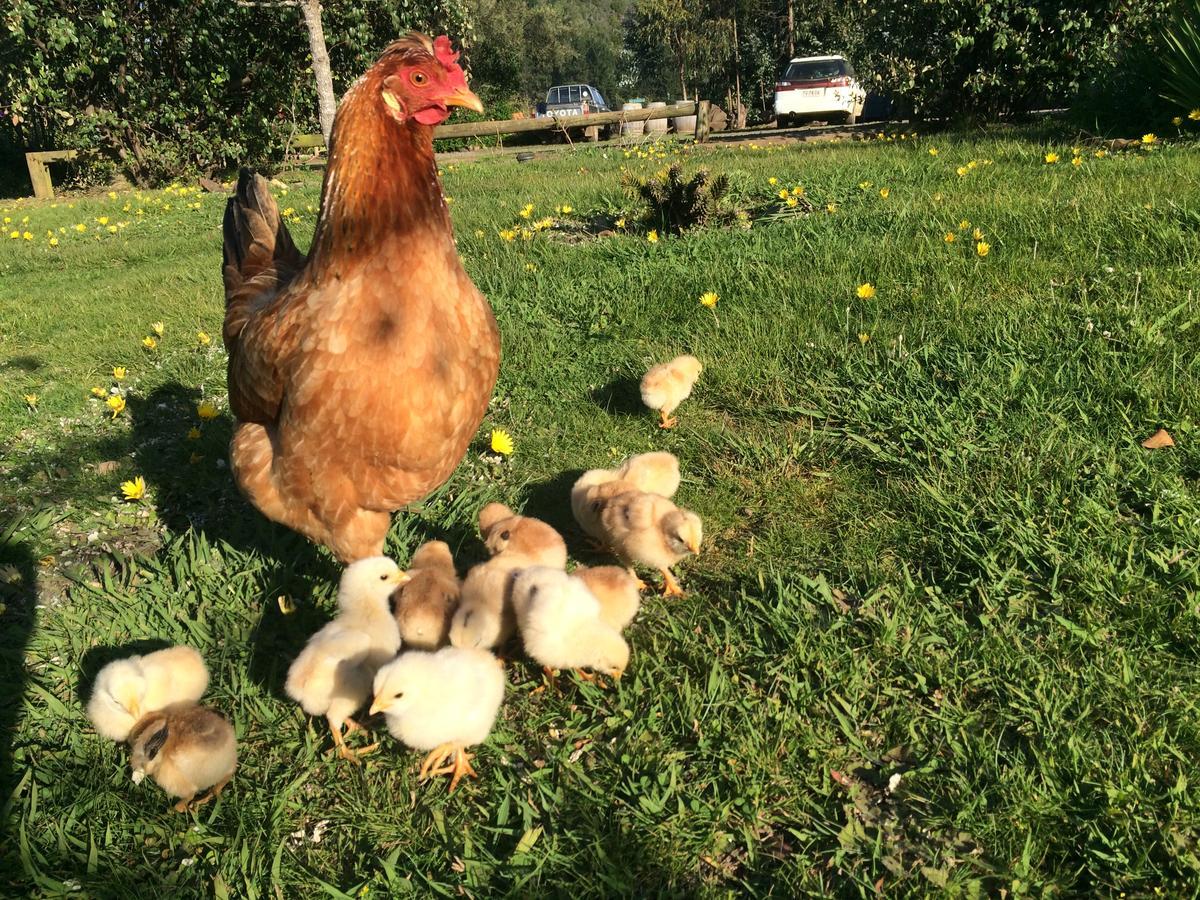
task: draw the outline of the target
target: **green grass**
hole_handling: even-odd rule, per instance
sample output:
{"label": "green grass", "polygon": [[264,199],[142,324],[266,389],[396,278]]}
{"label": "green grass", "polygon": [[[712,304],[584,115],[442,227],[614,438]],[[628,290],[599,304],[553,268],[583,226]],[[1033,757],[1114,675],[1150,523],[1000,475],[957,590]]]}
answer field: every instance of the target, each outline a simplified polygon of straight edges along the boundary
{"label": "green grass", "polygon": [[[417,755],[391,742],[361,771],[331,759],[326,735],[281,694],[284,671],[305,638],[329,616],[337,568],[326,554],[262,520],[240,500],[221,461],[230,430],[221,350],[197,347],[196,330],[220,335],[220,197],[161,194],[8,205],[0,255],[0,476],[4,483],[2,676],[12,693],[0,714],[0,892],[57,894],[75,885],[96,896],[212,896],[475,895],[765,894],[922,895],[944,885],[955,895],[1189,895],[1200,880],[1200,674],[1195,639],[1200,621],[1200,409],[1200,308],[1191,297],[1200,260],[1200,150],[1188,144],[1070,164],[1071,148],[999,132],[868,144],[707,149],[682,158],[729,174],[739,203],[775,210],[778,187],[802,184],[818,212],[648,243],[638,232],[573,243],[543,234],[508,244],[497,236],[531,202],[535,219],[569,203],[576,219],[629,212],[620,167],[648,175],[666,163],[586,149],[523,166],[507,159],[458,165],[444,174],[464,261],[496,310],[505,346],[500,381],[479,439],[447,486],[396,521],[388,546],[401,564],[424,538],[446,536],[464,564],[481,557],[473,516],[484,501],[501,498],[551,520],[583,554],[566,496],[574,472],[653,448],[677,452],[686,475],[679,499],[705,517],[706,551],[682,569],[686,600],[648,599],[630,634],[634,657],[617,691],[568,679],[540,694],[537,667],[516,661],[502,717],[476,763],[483,777],[453,794],[415,781]],[[214,673],[208,699],[236,722],[243,764],[229,792],[193,819],[175,815],[155,785],[132,786],[123,750],[91,733],[80,702],[98,665],[146,640],[186,641],[201,649]],[[707,367],[674,432],[661,432],[637,400],[635,381],[650,363],[687,350]],[[111,386],[111,366],[128,365],[128,410],[112,423],[89,388]],[[298,210],[298,240],[308,241],[319,186],[308,177],[279,201]],[[518,449],[501,465],[482,454],[489,428],[508,428]],[[189,442],[200,397],[215,399],[222,413]],[[121,503],[119,482],[144,475],[147,501]],[[1164,425],[1178,446],[1151,452],[1138,443]],[[962,219],[983,230],[991,253],[980,259]],[[161,320],[166,336],[153,354],[138,343]],[[6,237],[27,214],[34,241]],[[132,223],[110,236],[96,217]],[[697,303],[708,290],[721,295],[715,312]],[[51,249],[45,230],[69,229]]]}

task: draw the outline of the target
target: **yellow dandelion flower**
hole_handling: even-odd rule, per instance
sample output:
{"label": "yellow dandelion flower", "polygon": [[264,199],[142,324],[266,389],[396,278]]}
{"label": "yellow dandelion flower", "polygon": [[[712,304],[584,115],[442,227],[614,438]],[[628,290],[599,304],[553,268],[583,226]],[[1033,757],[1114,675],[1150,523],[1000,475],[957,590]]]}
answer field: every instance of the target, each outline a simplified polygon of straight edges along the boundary
{"label": "yellow dandelion flower", "polygon": [[626,225],[626,221],[625,217],[621,217],[616,220],[615,225],[616,229],[625,229]]}
{"label": "yellow dandelion flower", "polygon": [[127,372],[126,366],[115,366],[112,370],[113,378],[119,381],[125,379]]}
{"label": "yellow dandelion flower", "polygon": [[793,186],[790,192],[792,196],[797,197],[803,196],[805,193],[805,189],[801,186]]}
{"label": "yellow dandelion flower", "polygon": [[798,200],[794,197],[790,197],[785,201],[787,208],[796,207],[798,204]]}
{"label": "yellow dandelion flower", "polygon": [[935,157],[939,155],[939,149],[932,147],[928,149],[929,155]]}
{"label": "yellow dandelion flower", "polygon": [[838,207],[837,203],[831,201],[826,204],[826,209],[828,213],[836,213]]}
{"label": "yellow dandelion flower", "polygon": [[27,394],[23,396],[27,405],[31,410],[36,409],[38,401],[38,395],[34,394]]}
{"label": "yellow dandelion flower", "polygon": [[152,322],[151,329],[157,337],[162,338],[165,328],[163,321]]}
{"label": "yellow dandelion flower", "polygon": [[1108,155],[1108,151],[1103,149],[1099,149],[1095,151],[1094,156],[1097,158],[1104,158]]}
{"label": "yellow dandelion flower", "polygon": [[157,341],[152,337],[148,336],[142,339],[142,345],[149,350],[155,350],[157,347]]}
{"label": "yellow dandelion flower", "polygon": [[573,211],[573,207],[570,205],[563,205],[560,209],[561,214],[566,215],[570,215]]}
{"label": "yellow dandelion flower", "polygon": [[215,418],[218,414],[218,410],[215,404],[209,400],[204,400],[197,405],[197,415],[203,420],[210,420]]}
{"label": "yellow dandelion flower", "polygon": [[498,232],[499,237],[506,242],[512,242],[518,234],[514,229],[503,229]]}
{"label": "yellow dandelion flower", "polygon": [[879,193],[882,199],[887,199],[890,195],[890,188],[885,187],[880,189]]}
{"label": "yellow dandelion flower", "polygon": [[1196,108],[1191,110],[1188,114],[1188,119],[1194,121],[1200,121],[1200,108]]}
{"label": "yellow dandelion flower", "polygon": [[990,244],[979,240],[976,245],[976,251],[979,257],[986,257],[990,250]]}
{"label": "yellow dandelion flower", "polygon": [[861,345],[865,345],[870,339],[870,334],[865,332],[861,332],[857,335]]}
{"label": "yellow dandelion flower", "polygon": [[1183,119],[1181,116],[1176,116],[1171,119],[1171,125],[1178,127],[1182,125]]}
{"label": "yellow dandelion flower", "polygon": [[506,430],[500,429],[493,429],[490,439],[490,446],[493,451],[499,454],[506,456],[512,454],[514,450],[514,443],[512,438]]}
{"label": "yellow dandelion flower", "polygon": [[534,263],[526,263],[524,268],[526,272],[535,272],[537,267]]}
{"label": "yellow dandelion flower", "polygon": [[1147,133],[1142,136],[1141,141],[1142,145],[1152,145],[1156,143],[1158,139],[1154,133]]}
{"label": "yellow dandelion flower", "polygon": [[955,242],[956,238],[956,233],[948,231],[944,235],[944,239],[945,243],[949,244]]}
{"label": "yellow dandelion flower", "polygon": [[877,292],[875,286],[868,282],[859,285],[856,290],[858,298],[866,300],[875,297]]}
{"label": "yellow dandelion flower", "polygon": [[717,305],[719,298],[717,293],[710,291],[702,294],[699,299],[700,304],[708,308],[713,308]]}
{"label": "yellow dandelion flower", "polygon": [[789,195],[789,191],[785,188],[779,190],[778,195],[779,199],[787,199]]}
{"label": "yellow dandelion flower", "polygon": [[10,234],[10,239],[20,239],[20,232],[17,230],[13,230]]}
{"label": "yellow dandelion flower", "polygon": [[979,164],[976,160],[972,159],[967,164],[968,170],[973,170],[977,168]]}
{"label": "yellow dandelion flower", "polygon": [[57,237],[51,236],[48,242],[50,246],[55,247],[59,245],[59,241]]}
{"label": "yellow dandelion flower", "polygon": [[28,241],[32,241],[34,235],[29,231],[24,231],[21,236],[24,240]]}
{"label": "yellow dandelion flower", "polygon": [[107,392],[102,388],[98,386],[93,386],[91,389],[91,393],[93,397],[99,398],[103,398],[107,396]]}
{"label": "yellow dandelion flower", "polygon": [[115,394],[107,398],[106,403],[112,414],[111,418],[114,420],[126,409],[126,400],[121,396]]}
{"label": "yellow dandelion flower", "polygon": [[973,231],[973,237],[975,241],[980,241],[983,239],[984,235],[983,231],[977,227]]}
{"label": "yellow dandelion flower", "polygon": [[868,181],[861,181],[858,186],[862,190],[869,190],[872,186],[872,182]]}
{"label": "yellow dandelion flower", "polygon": [[968,174],[968,168],[964,166],[959,166],[956,170],[956,174],[961,177],[962,177]]}
{"label": "yellow dandelion flower", "polygon": [[3,224],[6,225],[10,224],[12,222],[12,218],[6,215],[3,219]]}
{"label": "yellow dandelion flower", "polygon": [[74,226],[74,230],[80,233],[87,232],[87,226],[83,223],[79,223]]}
{"label": "yellow dandelion flower", "polygon": [[958,226],[959,230],[965,230],[971,227],[971,223],[968,219],[964,219],[959,222]]}
{"label": "yellow dandelion flower", "polygon": [[109,190],[107,193],[108,198],[111,200],[117,199],[117,192]]}
{"label": "yellow dandelion flower", "polygon": [[208,346],[211,342],[211,336],[207,333],[203,331],[198,331],[196,335],[198,343],[202,346]]}
{"label": "yellow dandelion flower", "polygon": [[534,209],[534,205],[530,203],[524,206],[519,212],[519,216],[526,219],[530,218]]}
{"label": "yellow dandelion flower", "polygon": [[1076,167],[1080,167],[1083,161],[1081,156],[1074,156],[1071,161],[1072,165]]}
{"label": "yellow dandelion flower", "polygon": [[659,238],[657,230],[652,229],[648,233],[646,237],[648,242],[654,244],[658,242]]}
{"label": "yellow dandelion flower", "polygon": [[185,438],[190,441],[198,440],[201,436],[201,430],[197,427],[193,426],[188,431]]}
{"label": "yellow dandelion flower", "polygon": [[778,179],[773,176],[767,179],[768,185],[774,186],[778,183]]}
{"label": "yellow dandelion flower", "polygon": [[138,476],[131,480],[123,482],[120,486],[121,491],[126,501],[139,501],[145,496],[146,486],[143,476]]}
{"label": "yellow dandelion flower", "polygon": [[1045,164],[1053,164],[1059,161],[1059,155],[1054,152],[1047,152],[1044,157]]}
{"label": "yellow dandelion flower", "polygon": [[102,226],[107,225],[109,220],[107,216],[96,217],[96,221]]}

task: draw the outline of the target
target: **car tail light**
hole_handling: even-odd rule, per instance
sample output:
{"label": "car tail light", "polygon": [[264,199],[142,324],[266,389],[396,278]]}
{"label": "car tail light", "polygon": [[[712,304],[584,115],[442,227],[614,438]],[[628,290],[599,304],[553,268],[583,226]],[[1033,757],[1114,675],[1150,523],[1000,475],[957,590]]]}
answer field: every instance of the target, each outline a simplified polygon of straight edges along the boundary
{"label": "car tail light", "polygon": [[849,86],[851,82],[850,78],[846,76],[840,76],[830,79],[828,83],[831,86]]}

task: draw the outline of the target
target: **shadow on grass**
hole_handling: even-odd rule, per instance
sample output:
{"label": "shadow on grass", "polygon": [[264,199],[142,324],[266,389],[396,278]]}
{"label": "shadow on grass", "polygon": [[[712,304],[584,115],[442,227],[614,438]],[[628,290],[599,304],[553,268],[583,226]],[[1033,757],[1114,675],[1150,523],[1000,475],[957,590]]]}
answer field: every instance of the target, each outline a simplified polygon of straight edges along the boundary
{"label": "shadow on grass", "polygon": [[0,617],[0,683],[4,684],[5,700],[0,705],[0,801],[3,805],[0,809],[0,886],[16,887],[24,876],[15,834],[9,830],[14,821],[13,808],[19,802],[18,787],[25,773],[24,761],[18,766],[15,744],[26,682],[25,652],[34,627],[38,588],[38,576],[33,552],[26,542],[15,537],[12,525],[0,528],[0,603],[4,604]]}
{"label": "shadow on grass", "polygon": [[590,399],[600,407],[612,414],[631,416],[650,415],[641,398],[640,383],[637,379],[622,375],[607,384],[590,391]]}

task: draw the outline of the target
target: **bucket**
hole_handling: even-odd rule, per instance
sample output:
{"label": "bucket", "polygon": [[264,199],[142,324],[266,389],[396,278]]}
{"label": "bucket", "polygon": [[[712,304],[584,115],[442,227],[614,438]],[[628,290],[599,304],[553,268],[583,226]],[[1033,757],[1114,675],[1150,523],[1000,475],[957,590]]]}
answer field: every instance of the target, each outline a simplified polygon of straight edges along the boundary
{"label": "bucket", "polygon": [[[621,123],[620,130],[620,134],[624,136],[639,136],[643,134],[646,122],[641,121],[635,122],[627,122]],[[622,105],[622,111],[637,110],[642,109],[642,102],[627,102]]]}
{"label": "bucket", "polygon": [[697,120],[697,115],[690,115],[688,116],[679,116],[671,119],[672,128],[675,133],[681,135],[695,135]]}
{"label": "bucket", "polygon": [[[668,119],[661,119],[647,120],[645,123],[645,132],[648,134],[665,134],[668,130]],[[662,101],[654,101],[647,104],[647,108],[651,109],[664,108],[668,105]]]}

